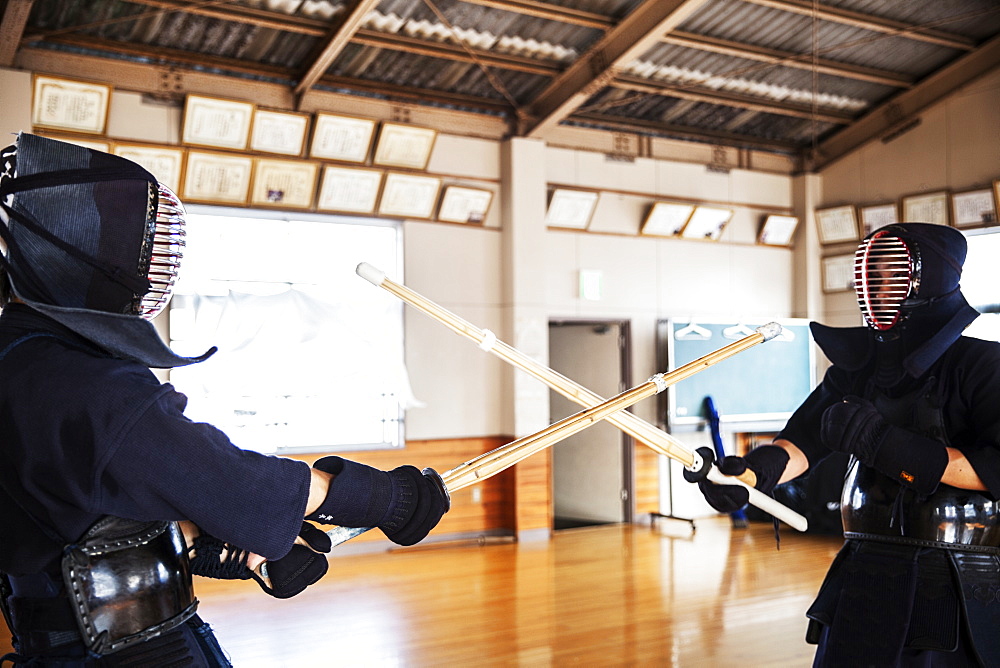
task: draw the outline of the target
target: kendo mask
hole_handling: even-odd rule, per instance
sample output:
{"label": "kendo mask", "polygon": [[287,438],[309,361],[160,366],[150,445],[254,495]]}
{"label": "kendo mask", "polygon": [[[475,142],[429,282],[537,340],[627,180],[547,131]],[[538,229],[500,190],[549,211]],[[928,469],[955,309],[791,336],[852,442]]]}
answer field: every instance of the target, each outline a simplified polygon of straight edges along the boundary
{"label": "kendo mask", "polygon": [[870,328],[880,331],[890,330],[907,319],[918,310],[947,300],[948,296],[958,292],[961,273],[967,250],[967,243],[963,234],[954,228],[924,223],[904,223],[879,229],[866,237],[855,252],[855,288],[857,299],[866,323]]}
{"label": "kendo mask", "polygon": [[15,145],[3,150],[0,177],[0,236],[8,248],[0,261],[8,274],[14,296],[118,357],[139,361],[149,366],[166,368],[202,361],[215,350],[193,359],[177,356],[165,346],[149,320],[162,311],[170,299],[182,255],[185,222],[183,205],[174,193],[137,164],[121,157],[21,132]]}

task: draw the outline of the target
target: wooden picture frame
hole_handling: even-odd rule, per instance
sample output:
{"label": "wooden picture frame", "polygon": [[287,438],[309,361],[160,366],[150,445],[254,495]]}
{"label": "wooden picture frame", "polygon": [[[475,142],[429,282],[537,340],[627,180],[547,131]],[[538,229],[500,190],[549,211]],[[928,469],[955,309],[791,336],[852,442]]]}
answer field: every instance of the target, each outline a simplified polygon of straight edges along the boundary
{"label": "wooden picture frame", "polygon": [[547,227],[582,230],[588,227],[601,193],[595,191],[567,188],[556,188],[552,190],[546,214],[545,223]]}
{"label": "wooden picture frame", "polygon": [[373,214],[378,200],[384,173],[380,170],[325,165],[323,169],[322,181],[317,200],[317,210],[364,214]]}
{"label": "wooden picture frame", "polygon": [[142,166],[161,182],[176,193],[180,193],[181,187],[184,163],[184,149],[171,147],[148,145],[124,144],[116,144],[113,150],[114,154],[132,161]]}
{"label": "wooden picture frame", "polygon": [[695,207],[694,211],[682,230],[680,235],[682,238],[715,241],[719,240],[724,229],[733,216],[733,209],[700,205]]}
{"label": "wooden picture frame", "polygon": [[949,225],[948,191],[937,191],[935,192],[925,193],[906,196],[901,199],[901,212],[902,222],[920,222],[945,225]]}
{"label": "wooden picture frame", "polygon": [[646,236],[673,237],[678,236],[692,214],[695,208],[694,204],[675,202],[655,202],[650,209],[640,228],[640,234]]}
{"label": "wooden picture frame", "polygon": [[253,103],[192,94],[188,94],[185,99],[182,128],[181,142],[186,145],[194,146],[243,150],[247,149],[255,108]]}
{"label": "wooden picture frame", "polygon": [[859,240],[859,232],[856,208],[853,204],[815,210],[815,216],[820,243],[827,244]]}
{"label": "wooden picture frame", "polygon": [[229,154],[188,150],[185,161],[182,198],[186,201],[197,202],[246,205],[253,169],[253,161],[252,157]]}
{"label": "wooden picture frame", "polygon": [[253,177],[249,204],[256,206],[301,209],[311,208],[319,167],[319,163],[300,160],[287,160],[264,158],[256,158],[254,162]]}
{"label": "wooden picture frame", "polygon": [[489,190],[455,185],[447,185],[444,189],[436,220],[446,222],[481,225],[485,220],[494,195],[493,191]]}
{"label": "wooden picture frame", "polygon": [[442,182],[441,178],[419,175],[388,172],[386,176],[378,210],[380,215],[418,219],[428,219],[432,217]]}
{"label": "wooden picture frame", "polygon": [[110,100],[113,89],[111,85],[95,82],[76,80],[41,74],[33,74],[31,120],[33,129],[49,129],[78,132],[87,134],[100,135],[105,134]]}
{"label": "wooden picture frame", "polygon": [[899,223],[899,208],[896,202],[888,202],[886,203],[874,204],[860,207],[859,212],[860,212],[861,233],[864,238],[874,231],[888,225]]}
{"label": "wooden picture frame", "polygon": [[824,293],[840,292],[853,289],[854,273],[854,255],[850,254],[822,257],[822,285]]}
{"label": "wooden picture frame", "polygon": [[763,245],[786,247],[791,246],[792,238],[799,222],[798,217],[785,214],[767,214],[764,220],[756,243]]}
{"label": "wooden picture frame", "polygon": [[250,149],[256,151],[298,157],[304,156],[306,141],[311,115],[306,113],[280,111],[258,108],[254,110],[250,139]]}
{"label": "wooden picture frame", "polygon": [[373,160],[373,165],[402,168],[421,169],[426,169],[437,135],[437,130],[394,123],[382,123],[379,133]]}
{"label": "wooden picture frame", "polygon": [[310,148],[310,157],[354,163],[364,163],[368,158],[375,132],[376,121],[362,118],[319,112],[315,117]]}
{"label": "wooden picture frame", "polygon": [[964,228],[993,225],[997,224],[998,216],[996,193],[996,184],[992,187],[988,187],[956,192],[951,194],[951,219],[955,227]]}

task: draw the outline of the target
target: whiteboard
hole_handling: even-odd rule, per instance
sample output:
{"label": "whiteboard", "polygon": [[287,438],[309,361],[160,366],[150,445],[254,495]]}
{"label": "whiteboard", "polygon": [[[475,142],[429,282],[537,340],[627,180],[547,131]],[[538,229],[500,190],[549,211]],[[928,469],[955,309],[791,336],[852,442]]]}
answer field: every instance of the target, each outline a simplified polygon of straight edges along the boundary
{"label": "whiteboard", "polygon": [[[703,424],[707,417],[704,408],[705,396],[711,396],[723,423],[742,422],[785,421],[815,387],[815,354],[807,319],[774,319],[784,328],[781,335],[728,358],[670,387],[660,395],[660,421],[668,426]],[[672,370],[715,351],[752,332],[767,322],[713,322],[668,319],[657,321],[657,357],[659,370]]]}

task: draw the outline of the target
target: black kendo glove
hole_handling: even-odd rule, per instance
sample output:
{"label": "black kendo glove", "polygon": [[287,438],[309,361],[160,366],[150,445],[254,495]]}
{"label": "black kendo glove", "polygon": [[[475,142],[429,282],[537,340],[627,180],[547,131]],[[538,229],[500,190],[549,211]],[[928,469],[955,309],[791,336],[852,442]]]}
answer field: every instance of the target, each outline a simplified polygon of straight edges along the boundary
{"label": "black kendo glove", "polygon": [[322,553],[329,553],[332,548],[331,540],[325,533],[307,522],[303,522],[299,535],[308,545],[294,544],[288,554],[280,559],[265,562],[261,567],[263,579],[247,567],[248,552],[207,534],[202,534],[195,538],[189,551],[195,553],[190,562],[192,574],[218,579],[254,579],[265,592],[277,598],[290,598],[322,578],[328,570],[327,558]]}
{"label": "black kendo glove", "polygon": [[450,498],[440,476],[432,469],[426,469],[422,472],[412,466],[400,466],[388,472],[335,456],[327,456],[316,461],[312,467],[334,475],[327,494],[320,507],[305,519],[347,527],[378,527],[392,541],[400,545],[409,546],[421,541],[437,524],[450,507]]}
{"label": "black kendo glove", "polygon": [[[726,476],[738,476],[749,470],[755,474],[756,478],[755,488],[765,494],[770,495],[781,476],[789,460],[789,453],[782,448],[772,445],[764,445],[751,450],[745,457],[727,456],[718,462],[718,470]],[[684,470],[684,478],[690,482],[697,482],[700,490],[710,505],[718,511],[729,514],[739,510],[749,503],[749,492],[741,486],[714,484],[706,478],[707,468],[703,474]],[[715,458],[712,449],[705,447],[696,450],[706,462],[710,462]]]}
{"label": "black kendo glove", "polygon": [[941,480],[949,460],[945,444],[889,424],[869,401],[849,395],[842,401],[828,407],[822,415],[821,436],[823,444],[830,449],[853,455],[862,463],[879,471],[924,496],[934,492]]}

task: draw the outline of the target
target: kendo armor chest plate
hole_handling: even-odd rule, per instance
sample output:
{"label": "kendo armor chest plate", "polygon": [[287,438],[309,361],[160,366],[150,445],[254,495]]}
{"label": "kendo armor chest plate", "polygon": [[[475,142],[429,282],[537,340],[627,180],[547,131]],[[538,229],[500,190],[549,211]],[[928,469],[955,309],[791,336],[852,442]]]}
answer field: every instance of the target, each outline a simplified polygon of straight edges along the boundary
{"label": "kendo armor chest plate", "polygon": [[[842,491],[841,510],[845,538],[946,547],[952,546],[994,548],[1000,547],[1000,504],[979,492],[941,484],[933,494],[924,498],[885,475],[852,459]],[[880,394],[871,400],[890,423],[949,445],[945,430],[941,402],[934,399],[935,378],[930,378],[924,386],[911,393],[892,399]]]}

